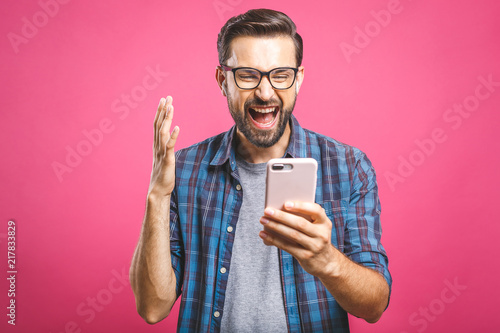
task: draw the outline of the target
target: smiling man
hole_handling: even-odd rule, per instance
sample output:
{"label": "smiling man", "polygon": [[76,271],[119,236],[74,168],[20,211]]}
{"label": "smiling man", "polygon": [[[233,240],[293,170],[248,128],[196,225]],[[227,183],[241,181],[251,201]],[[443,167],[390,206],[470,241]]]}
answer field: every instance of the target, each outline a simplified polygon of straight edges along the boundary
{"label": "smiling man", "polygon": [[[380,207],[374,170],[366,155],[357,149],[301,127],[292,113],[304,76],[302,40],[290,18],[280,12],[260,8],[232,18],[222,28],[218,38],[219,63],[214,74],[222,94],[227,97],[228,107],[236,125],[228,131],[173,154],[179,128],[170,129],[174,111],[171,97],[161,98],[154,122],[154,160],[142,230],[131,265],[130,278],[139,314],[149,323],[156,323],[168,315],[177,298],[181,296],[178,331],[187,332],[349,332],[347,312],[375,323],[388,305],[392,280],[385,251],[381,244]],[[283,211],[264,207],[266,161],[279,157],[311,157],[318,161],[318,180],[315,203],[287,202]]]}

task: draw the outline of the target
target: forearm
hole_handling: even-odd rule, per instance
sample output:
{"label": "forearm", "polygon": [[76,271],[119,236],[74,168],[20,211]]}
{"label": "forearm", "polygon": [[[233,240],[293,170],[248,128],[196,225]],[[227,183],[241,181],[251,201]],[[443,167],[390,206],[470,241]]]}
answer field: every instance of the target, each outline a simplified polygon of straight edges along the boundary
{"label": "forearm", "polygon": [[388,302],[389,292],[389,287],[386,281],[382,275],[376,271],[358,264],[352,261],[343,254],[334,248],[334,260],[332,260],[332,265],[326,270],[324,275],[318,276],[320,280],[334,297],[342,308],[353,315],[362,318],[371,323],[378,321],[386,307]]}
{"label": "forearm", "polygon": [[165,196],[160,198],[156,198],[151,194],[147,200],[146,209],[140,237],[133,257],[130,272],[130,278],[131,284],[136,300],[137,309],[140,315],[149,323],[155,323],[165,318],[169,313],[176,299],[176,278],[171,265],[169,232],[170,198]]}

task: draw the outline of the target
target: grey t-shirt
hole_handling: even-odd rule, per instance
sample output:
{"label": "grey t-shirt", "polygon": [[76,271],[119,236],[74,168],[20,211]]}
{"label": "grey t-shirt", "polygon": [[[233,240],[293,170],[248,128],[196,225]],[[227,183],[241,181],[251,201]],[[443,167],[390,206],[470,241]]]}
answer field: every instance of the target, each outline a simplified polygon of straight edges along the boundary
{"label": "grey t-shirt", "polygon": [[265,183],[266,163],[258,164],[252,164],[245,161],[238,156],[236,160],[243,193],[243,199],[237,224],[235,230],[235,236],[221,323],[221,332],[233,333],[278,332],[287,332],[287,326],[280,278],[278,250],[275,246],[265,246],[258,233],[264,229],[259,220],[263,214],[265,202]]}

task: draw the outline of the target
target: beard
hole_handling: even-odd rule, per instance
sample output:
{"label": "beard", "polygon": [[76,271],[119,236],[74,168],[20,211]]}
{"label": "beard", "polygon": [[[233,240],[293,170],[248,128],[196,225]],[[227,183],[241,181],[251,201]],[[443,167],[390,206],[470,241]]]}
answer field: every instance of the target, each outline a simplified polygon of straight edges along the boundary
{"label": "beard", "polygon": [[[234,107],[233,101],[230,95],[227,95],[228,107],[237,128],[245,137],[253,145],[260,148],[268,148],[273,146],[279,141],[283,134],[289,121],[295,105],[297,94],[295,94],[290,108],[284,109],[282,101],[273,99],[266,102],[258,98],[248,100],[244,103],[243,110],[239,110]],[[279,117],[274,128],[275,129],[265,130],[255,128],[252,123],[249,107],[251,105],[264,107],[274,105],[278,105],[280,111],[274,116]]]}

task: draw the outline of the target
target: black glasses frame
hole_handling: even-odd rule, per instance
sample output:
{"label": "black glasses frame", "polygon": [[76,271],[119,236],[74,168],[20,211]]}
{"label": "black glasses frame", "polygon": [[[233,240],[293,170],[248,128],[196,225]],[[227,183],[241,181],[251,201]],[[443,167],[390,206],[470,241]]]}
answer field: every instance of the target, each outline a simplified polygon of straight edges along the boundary
{"label": "black glasses frame", "polygon": [[[273,88],[273,89],[280,90],[286,90],[292,87],[296,79],[297,71],[298,73],[298,68],[288,67],[281,67],[275,68],[269,71],[265,72],[259,70],[251,67],[242,67],[232,68],[221,64],[220,66],[226,71],[231,71],[233,74],[234,79],[235,83],[239,89],[246,90],[252,90],[258,87],[260,84],[264,76],[267,76],[270,83]],[[252,88],[243,88],[239,86],[237,82],[235,72],[240,69],[249,69],[254,70],[260,73],[260,79],[256,86]],[[292,82],[289,87],[285,88],[278,88],[273,85],[272,81],[269,76],[271,72],[272,72],[278,69],[290,69],[294,71],[294,77]]]}

